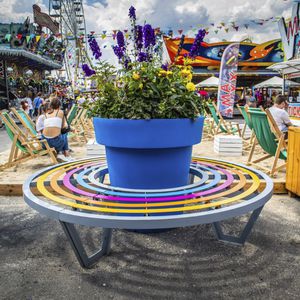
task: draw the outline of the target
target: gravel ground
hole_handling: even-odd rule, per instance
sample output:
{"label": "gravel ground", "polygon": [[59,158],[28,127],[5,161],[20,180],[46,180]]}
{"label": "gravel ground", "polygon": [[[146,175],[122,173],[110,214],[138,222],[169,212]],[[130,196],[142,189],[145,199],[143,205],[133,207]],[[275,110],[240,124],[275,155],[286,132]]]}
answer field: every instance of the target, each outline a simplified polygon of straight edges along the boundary
{"label": "gravel ground", "polygon": [[[7,299],[299,299],[300,291],[300,201],[286,196],[274,196],[265,207],[248,240],[244,247],[227,245],[216,241],[211,226],[207,225],[175,229],[167,232],[146,235],[118,230],[114,231],[111,255],[103,258],[93,269],[81,269],[58,222],[44,217],[27,206],[20,197],[0,197],[0,299]],[[90,249],[96,248],[99,237],[99,229],[87,230],[81,227],[82,235]],[[242,217],[225,222],[227,232],[237,231],[246,219]]]}

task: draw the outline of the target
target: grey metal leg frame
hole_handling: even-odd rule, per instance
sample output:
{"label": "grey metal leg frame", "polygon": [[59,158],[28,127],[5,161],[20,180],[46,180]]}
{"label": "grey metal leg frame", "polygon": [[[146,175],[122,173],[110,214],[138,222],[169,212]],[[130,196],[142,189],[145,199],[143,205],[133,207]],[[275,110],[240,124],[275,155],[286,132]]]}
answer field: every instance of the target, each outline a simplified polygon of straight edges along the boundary
{"label": "grey metal leg frame", "polygon": [[111,249],[112,229],[108,228],[103,228],[102,247],[98,251],[93,254],[88,256],[74,224],[69,223],[60,221],[60,222],[67,237],[80,264],[84,268],[91,268],[94,264],[98,262],[101,257],[109,254]]}
{"label": "grey metal leg frame", "polygon": [[263,206],[261,206],[253,211],[246,225],[241,233],[238,237],[230,235],[224,234],[220,222],[216,222],[212,223],[217,239],[220,241],[227,243],[239,245],[243,245],[245,242],[253,227],[261,212],[263,208]]}

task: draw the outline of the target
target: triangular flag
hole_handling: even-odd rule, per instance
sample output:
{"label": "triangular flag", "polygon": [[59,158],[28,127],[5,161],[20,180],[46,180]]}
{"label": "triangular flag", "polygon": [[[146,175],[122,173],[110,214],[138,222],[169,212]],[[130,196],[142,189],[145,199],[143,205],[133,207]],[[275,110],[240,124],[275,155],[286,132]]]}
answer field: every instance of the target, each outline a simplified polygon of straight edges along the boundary
{"label": "triangular flag", "polygon": [[226,25],[224,24],[226,23],[222,22],[219,24],[222,25],[224,27]]}
{"label": "triangular flag", "polygon": [[41,37],[40,35],[36,35],[35,39],[36,37],[36,42],[40,42],[39,41]]}
{"label": "triangular flag", "polygon": [[226,28],[224,29],[226,33],[228,33],[229,29],[230,28]]}
{"label": "triangular flag", "polygon": [[249,25],[248,24],[244,24],[245,28],[248,29]]}
{"label": "triangular flag", "polygon": [[33,39],[35,36],[35,34],[30,34],[30,38]]}
{"label": "triangular flag", "polygon": [[11,34],[6,34],[5,36],[5,40],[7,40],[9,42],[11,38]]}
{"label": "triangular flag", "polygon": [[27,37],[26,35],[26,40],[28,44],[31,38],[29,34]]}
{"label": "triangular flag", "polygon": [[178,30],[179,35],[181,35],[183,32],[183,30],[181,29]]}
{"label": "triangular flag", "polygon": [[22,34],[17,34],[16,38],[17,36],[17,39],[21,40],[22,36]]}
{"label": "triangular flag", "polygon": [[213,31],[215,32],[216,35],[218,32],[218,30]]}
{"label": "triangular flag", "polygon": [[106,34],[102,34],[101,37],[103,39],[107,38],[106,37]]}
{"label": "triangular flag", "polygon": [[130,35],[127,31],[125,34],[125,38],[128,39]]}

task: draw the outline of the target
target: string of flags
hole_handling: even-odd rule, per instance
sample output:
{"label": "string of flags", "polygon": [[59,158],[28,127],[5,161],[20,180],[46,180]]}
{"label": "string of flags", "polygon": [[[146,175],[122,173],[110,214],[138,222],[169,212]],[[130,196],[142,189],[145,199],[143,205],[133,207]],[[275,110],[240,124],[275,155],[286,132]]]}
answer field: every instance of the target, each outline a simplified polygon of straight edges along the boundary
{"label": "string of flags", "polygon": [[[35,41],[38,42],[39,42],[41,38],[44,38],[46,40],[54,35],[46,34],[48,33],[43,33],[40,35],[35,34],[31,33],[33,34],[18,34],[14,36],[11,34],[7,34],[4,36],[4,40],[10,42],[10,40],[14,37],[19,40],[20,40],[23,38],[25,38],[27,43],[28,43],[33,39],[35,38]],[[59,38],[59,37],[63,36],[60,33],[58,34],[56,34],[55,37]]]}
{"label": "string of flags", "polygon": [[[166,35],[173,37],[180,36],[184,33],[189,31],[196,32],[201,28],[204,28],[208,34],[212,33],[217,34],[223,31],[227,33],[231,31],[236,32],[249,29],[254,26],[262,26],[270,22],[277,22],[281,17],[270,17],[266,19],[255,19],[249,20],[245,23],[239,23],[235,21],[205,24],[198,24],[195,26],[191,26],[187,29],[180,28],[176,29],[169,28],[166,30],[159,27],[155,29],[155,34]],[[77,38],[83,39],[91,35],[98,37],[102,39],[111,38],[115,39],[118,31],[118,29],[111,30],[104,30],[98,33],[92,31],[86,36],[84,32],[78,34]],[[46,41],[52,35],[45,33],[40,34],[31,34],[17,34],[14,38],[20,39],[25,38],[28,44],[33,38],[37,43],[43,37]],[[126,29],[122,30],[126,39],[127,39],[131,36],[131,32]],[[4,40],[9,42],[13,36],[10,34],[5,34]],[[74,39],[75,37],[73,34],[69,33],[64,37],[67,39]],[[61,38],[63,34],[59,33],[54,36],[57,38]],[[285,20],[288,22],[290,20]]]}

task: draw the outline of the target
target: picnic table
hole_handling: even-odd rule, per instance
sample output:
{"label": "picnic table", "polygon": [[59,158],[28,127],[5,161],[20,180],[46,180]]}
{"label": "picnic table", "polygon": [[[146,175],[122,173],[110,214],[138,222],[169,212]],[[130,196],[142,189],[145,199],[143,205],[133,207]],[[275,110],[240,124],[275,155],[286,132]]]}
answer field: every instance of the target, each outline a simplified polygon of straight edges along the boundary
{"label": "picnic table", "polygon": [[[271,198],[273,191],[273,182],[269,177],[260,171],[238,164],[221,160],[207,158],[193,157],[190,167],[190,181],[188,185],[169,189],[157,190],[137,190],[120,188],[112,186],[107,183],[108,169],[106,164],[105,155],[52,166],[33,174],[23,185],[24,198],[28,205],[39,212],[53,219],[59,220],[82,267],[90,267],[102,257],[110,252],[112,233],[113,229],[133,229],[144,230],[175,228],[209,223],[213,225],[218,240],[243,246],[266,202]],[[88,257],[77,230],[75,224],[103,228],[102,245],[99,251]],[[245,214],[251,212],[249,219],[239,236],[229,235],[223,232],[221,221]]]}

